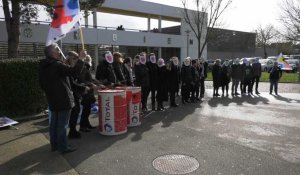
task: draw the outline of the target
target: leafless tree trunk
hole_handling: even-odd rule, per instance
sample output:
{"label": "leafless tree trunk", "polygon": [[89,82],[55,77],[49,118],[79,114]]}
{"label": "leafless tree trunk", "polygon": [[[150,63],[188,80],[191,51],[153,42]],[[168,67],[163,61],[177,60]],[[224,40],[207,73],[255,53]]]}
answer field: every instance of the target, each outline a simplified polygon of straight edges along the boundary
{"label": "leafless tree trunk", "polygon": [[300,42],[300,1],[298,0],[285,0],[283,4],[281,5],[282,7],[282,12],[280,20],[281,20],[282,24],[285,28],[285,30],[283,33],[284,38],[288,40],[289,41],[296,42],[296,43]]}
{"label": "leafless tree trunk", "polygon": [[[22,13],[21,4],[26,3],[43,5],[47,7],[53,7],[55,0],[47,0],[49,1],[41,0],[2,0],[3,6],[3,10],[5,18],[6,27],[8,39],[8,58],[16,58],[18,57],[18,53],[20,38],[20,20]],[[104,0],[88,0],[86,3],[87,7],[91,8],[92,7],[99,7],[106,1]],[[27,19],[30,21],[30,18],[34,18],[37,14],[37,13],[34,15]]]}
{"label": "leafless tree trunk", "polygon": [[232,0],[194,0],[195,5],[197,10],[193,11],[188,10],[187,4],[187,0],[182,0],[182,2],[184,10],[184,17],[185,21],[189,26],[195,35],[197,39],[198,43],[198,57],[200,58],[205,48],[210,35],[211,31],[218,23],[221,16],[224,12],[229,6],[232,2]]}
{"label": "leafless tree trunk", "polygon": [[266,47],[271,44],[272,39],[273,39],[278,36],[278,32],[274,27],[273,25],[267,25],[264,29],[260,24],[256,30],[256,45],[259,47],[263,47],[264,51],[264,58],[267,58],[268,54],[267,55]]}
{"label": "leafless tree trunk", "polygon": [[9,4],[8,0],[2,0],[3,4],[3,8],[5,17],[6,26],[8,37],[8,58],[16,58],[18,55],[19,38],[20,34],[19,23],[20,25],[20,8],[19,1],[11,1],[12,12],[9,8]]}

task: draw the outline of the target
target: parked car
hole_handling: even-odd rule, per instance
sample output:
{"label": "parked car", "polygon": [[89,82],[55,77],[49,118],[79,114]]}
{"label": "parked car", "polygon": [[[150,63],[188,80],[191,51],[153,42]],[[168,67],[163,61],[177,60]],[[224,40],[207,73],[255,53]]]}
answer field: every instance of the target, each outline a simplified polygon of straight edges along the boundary
{"label": "parked car", "polygon": [[267,72],[273,67],[274,63],[273,59],[267,59],[269,58],[265,59],[260,59],[259,62],[261,63],[262,71]]}
{"label": "parked car", "polygon": [[291,67],[292,68],[292,72],[294,72],[294,73],[298,71],[299,65],[300,67],[299,60],[297,59],[291,59],[287,60],[287,61]]}
{"label": "parked car", "polygon": [[208,70],[212,70],[212,68],[214,64],[215,61],[213,60],[207,60],[208,66]]}
{"label": "parked car", "polygon": [[250,62],[251,65],[255,62],[256,58],[257,57],[250,57],[248,58],[243,58],[240,60],[240,64],[243,64],[243,60],[245,60],[245,59]]}
{"label": "parked car", "polygon": [[278,57],[279,56],[270,56],[266,58],[269,59],[270,59],[274,61],[277,61]]}
{"label": "parked car", "polygon": [[299,61],[300,63],[300,55],[290,55],[290,59],[295,59]]}

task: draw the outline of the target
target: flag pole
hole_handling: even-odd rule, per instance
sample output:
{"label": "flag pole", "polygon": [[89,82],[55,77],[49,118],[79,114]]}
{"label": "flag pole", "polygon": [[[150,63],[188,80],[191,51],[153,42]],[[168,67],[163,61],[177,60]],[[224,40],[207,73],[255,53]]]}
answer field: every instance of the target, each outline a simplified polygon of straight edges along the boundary
{"label": "flag pole", "polygon": [[57,47],[59,50],[61,54],[65,61],[66,59],[66,58],[60,47],[57,45]]}
{"label": "flag pole", "polygon": [[83,34],[81,24],[80,26],[80,37],[82,46],[82,50],[85,50],[84,43]]}

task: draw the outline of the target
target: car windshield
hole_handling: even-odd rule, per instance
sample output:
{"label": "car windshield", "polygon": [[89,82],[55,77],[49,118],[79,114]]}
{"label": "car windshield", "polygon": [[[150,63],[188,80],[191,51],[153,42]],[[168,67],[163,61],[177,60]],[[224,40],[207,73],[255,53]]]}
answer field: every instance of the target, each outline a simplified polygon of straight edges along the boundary
{"label": "car windshield", "polygon": [[261,59],[258,61],[262,64],[267,64],[265,63],[269,60],[265,59]]}

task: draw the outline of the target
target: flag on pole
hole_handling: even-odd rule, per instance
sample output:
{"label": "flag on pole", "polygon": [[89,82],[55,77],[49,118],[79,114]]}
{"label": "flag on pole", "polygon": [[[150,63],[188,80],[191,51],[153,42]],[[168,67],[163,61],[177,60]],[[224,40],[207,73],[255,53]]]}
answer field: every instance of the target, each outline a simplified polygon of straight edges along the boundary
{"label": "flag on pole", "polygon": [[55,7],[53,19],[51,23],[46,43],[46,46],[50,45],[53,43],[55,43],[66,36],[67,33],[77,30],[80,28],[80,11],[79,0],[57,0],[55,4]]}
{"label": "flag on pole", "polygon": [[283,56],[282,53],[280,53],[277,59],[278,64],[279,66],[282,70],[286,70],[291,71],[292,69],[288,62],[286,60]]}

